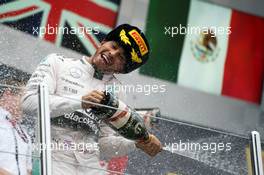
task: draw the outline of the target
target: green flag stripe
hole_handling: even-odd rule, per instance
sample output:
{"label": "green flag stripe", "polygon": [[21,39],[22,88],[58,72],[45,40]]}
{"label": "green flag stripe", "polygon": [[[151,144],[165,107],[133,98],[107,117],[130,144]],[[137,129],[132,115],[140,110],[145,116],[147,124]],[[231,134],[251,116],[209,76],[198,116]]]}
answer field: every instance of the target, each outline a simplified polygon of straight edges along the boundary
{"label": "green flag stripe", "polygon": [[146,23],[146,35],[148,39],[150,44],[151,50],[150,58],[147,64],[140,69],[140,73],[143,74],[170,81],[177,82],[177,76],[179,64],[180,59],[185,35],[175,35],[172,37],[167,34],[165,36],[165,27],[169,27],[180,26],[186,26],[187,22],[190,0],[181,1],[169,0],[165,3],[161,0],[156,1],[150,1],[149,10],[147,19]]}

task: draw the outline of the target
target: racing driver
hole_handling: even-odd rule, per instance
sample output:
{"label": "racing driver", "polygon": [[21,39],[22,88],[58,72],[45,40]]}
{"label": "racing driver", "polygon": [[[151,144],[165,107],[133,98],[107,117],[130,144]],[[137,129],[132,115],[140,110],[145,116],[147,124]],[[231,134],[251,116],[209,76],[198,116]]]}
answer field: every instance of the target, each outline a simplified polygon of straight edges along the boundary
{"label": "racing driver", "polygon": [[[24,112],[31,115],[37,113],[38,101],[37,91],[39,82],[43,82],[47,84],[49,89],[51,124],[51,131],[52,143],[62,143],[70,147],[74,144],[84,143],[85,145],[90,144],[90,147],[84,146],[74,150],[65,150],[57,149],[52,151],[52,172],[54,175],[91,174],[106,174],[106,166],[100,161],[102,157],[106,160],[114,157],[126,155],[137,148],[141,149],[150,156],[154,156],[160,152],[162,146],[160,142],[154,135],[150,135],[151,140],[147,143],[143,142],[135,142],[124,138],[115,133],[112,129],[91,114],[91,108],[96,107],[95,103],[101,103],[104,97],[104,91],[108,85],[121,83],[113,75],[120,73],[125,74],[130,72],[145,64],[148,59],[150,50],[147,40],[143,33],[137,27],[126,24],[122,24],[110,32],[100,44],[94,55],[90,57],[83,56],[82,59],[77,59],[67,58],[61,55],[55,54],[51,54],[42,60],[31,77],[26,87],[26,92],[22,100],[22,104]],[[118,98],[122,98],[122,94],[118,94]],[[85,101],[94,102],[92,103],[86,103]]]}

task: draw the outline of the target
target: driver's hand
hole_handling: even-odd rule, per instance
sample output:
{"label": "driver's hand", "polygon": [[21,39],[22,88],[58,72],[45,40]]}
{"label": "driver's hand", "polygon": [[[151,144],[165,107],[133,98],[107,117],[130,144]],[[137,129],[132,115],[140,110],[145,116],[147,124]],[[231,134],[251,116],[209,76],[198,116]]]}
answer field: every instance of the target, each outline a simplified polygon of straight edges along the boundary
{"label": "driver's hand", "polygon": [[[83,109],[87,109],[93,107],[97,107],[97,105],[95,104],[88,103],[90,102],[97,103],[101,103],[104,98],[105,95],[104,94],[102,91],[95,90],[91,92],[86,95],[82,96],[82,104],[81,104]],[[86,101],[88,102],[85,102]]]}
{"label": "driver's hand", "polygon": [[140,141],[135,144],[137,148],[141,149],[143,151],[149,155],[153,157],[159,153],[162,149],[162,145],[158,138],[155,136],[150,134],[149,139],[147,142]]}

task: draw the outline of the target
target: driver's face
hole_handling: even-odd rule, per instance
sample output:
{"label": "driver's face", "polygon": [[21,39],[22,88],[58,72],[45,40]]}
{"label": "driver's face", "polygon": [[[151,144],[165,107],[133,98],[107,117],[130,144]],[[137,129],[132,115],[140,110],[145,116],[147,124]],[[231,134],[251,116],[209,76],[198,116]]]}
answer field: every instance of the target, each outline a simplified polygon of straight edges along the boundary
{"label": "driver's face", "polygon": [[93,64],[101,71],[105,73],[119,73],[123,71],[125,63],[125,58],[124,49],[118,45],[115,41],[103,41],[99,47],[96,51],[92,58],[92,64]]}

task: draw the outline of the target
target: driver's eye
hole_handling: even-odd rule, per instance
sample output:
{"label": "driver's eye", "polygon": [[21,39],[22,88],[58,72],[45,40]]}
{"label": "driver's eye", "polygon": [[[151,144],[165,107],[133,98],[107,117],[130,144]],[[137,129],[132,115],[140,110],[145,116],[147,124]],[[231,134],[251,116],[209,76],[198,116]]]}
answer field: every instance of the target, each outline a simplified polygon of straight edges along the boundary
{"label": "driver's eye", "polygon": [[111,45],[113,49],[117,49],[118,47],[119,46],[115,43],[111,43],[113,44]]}

